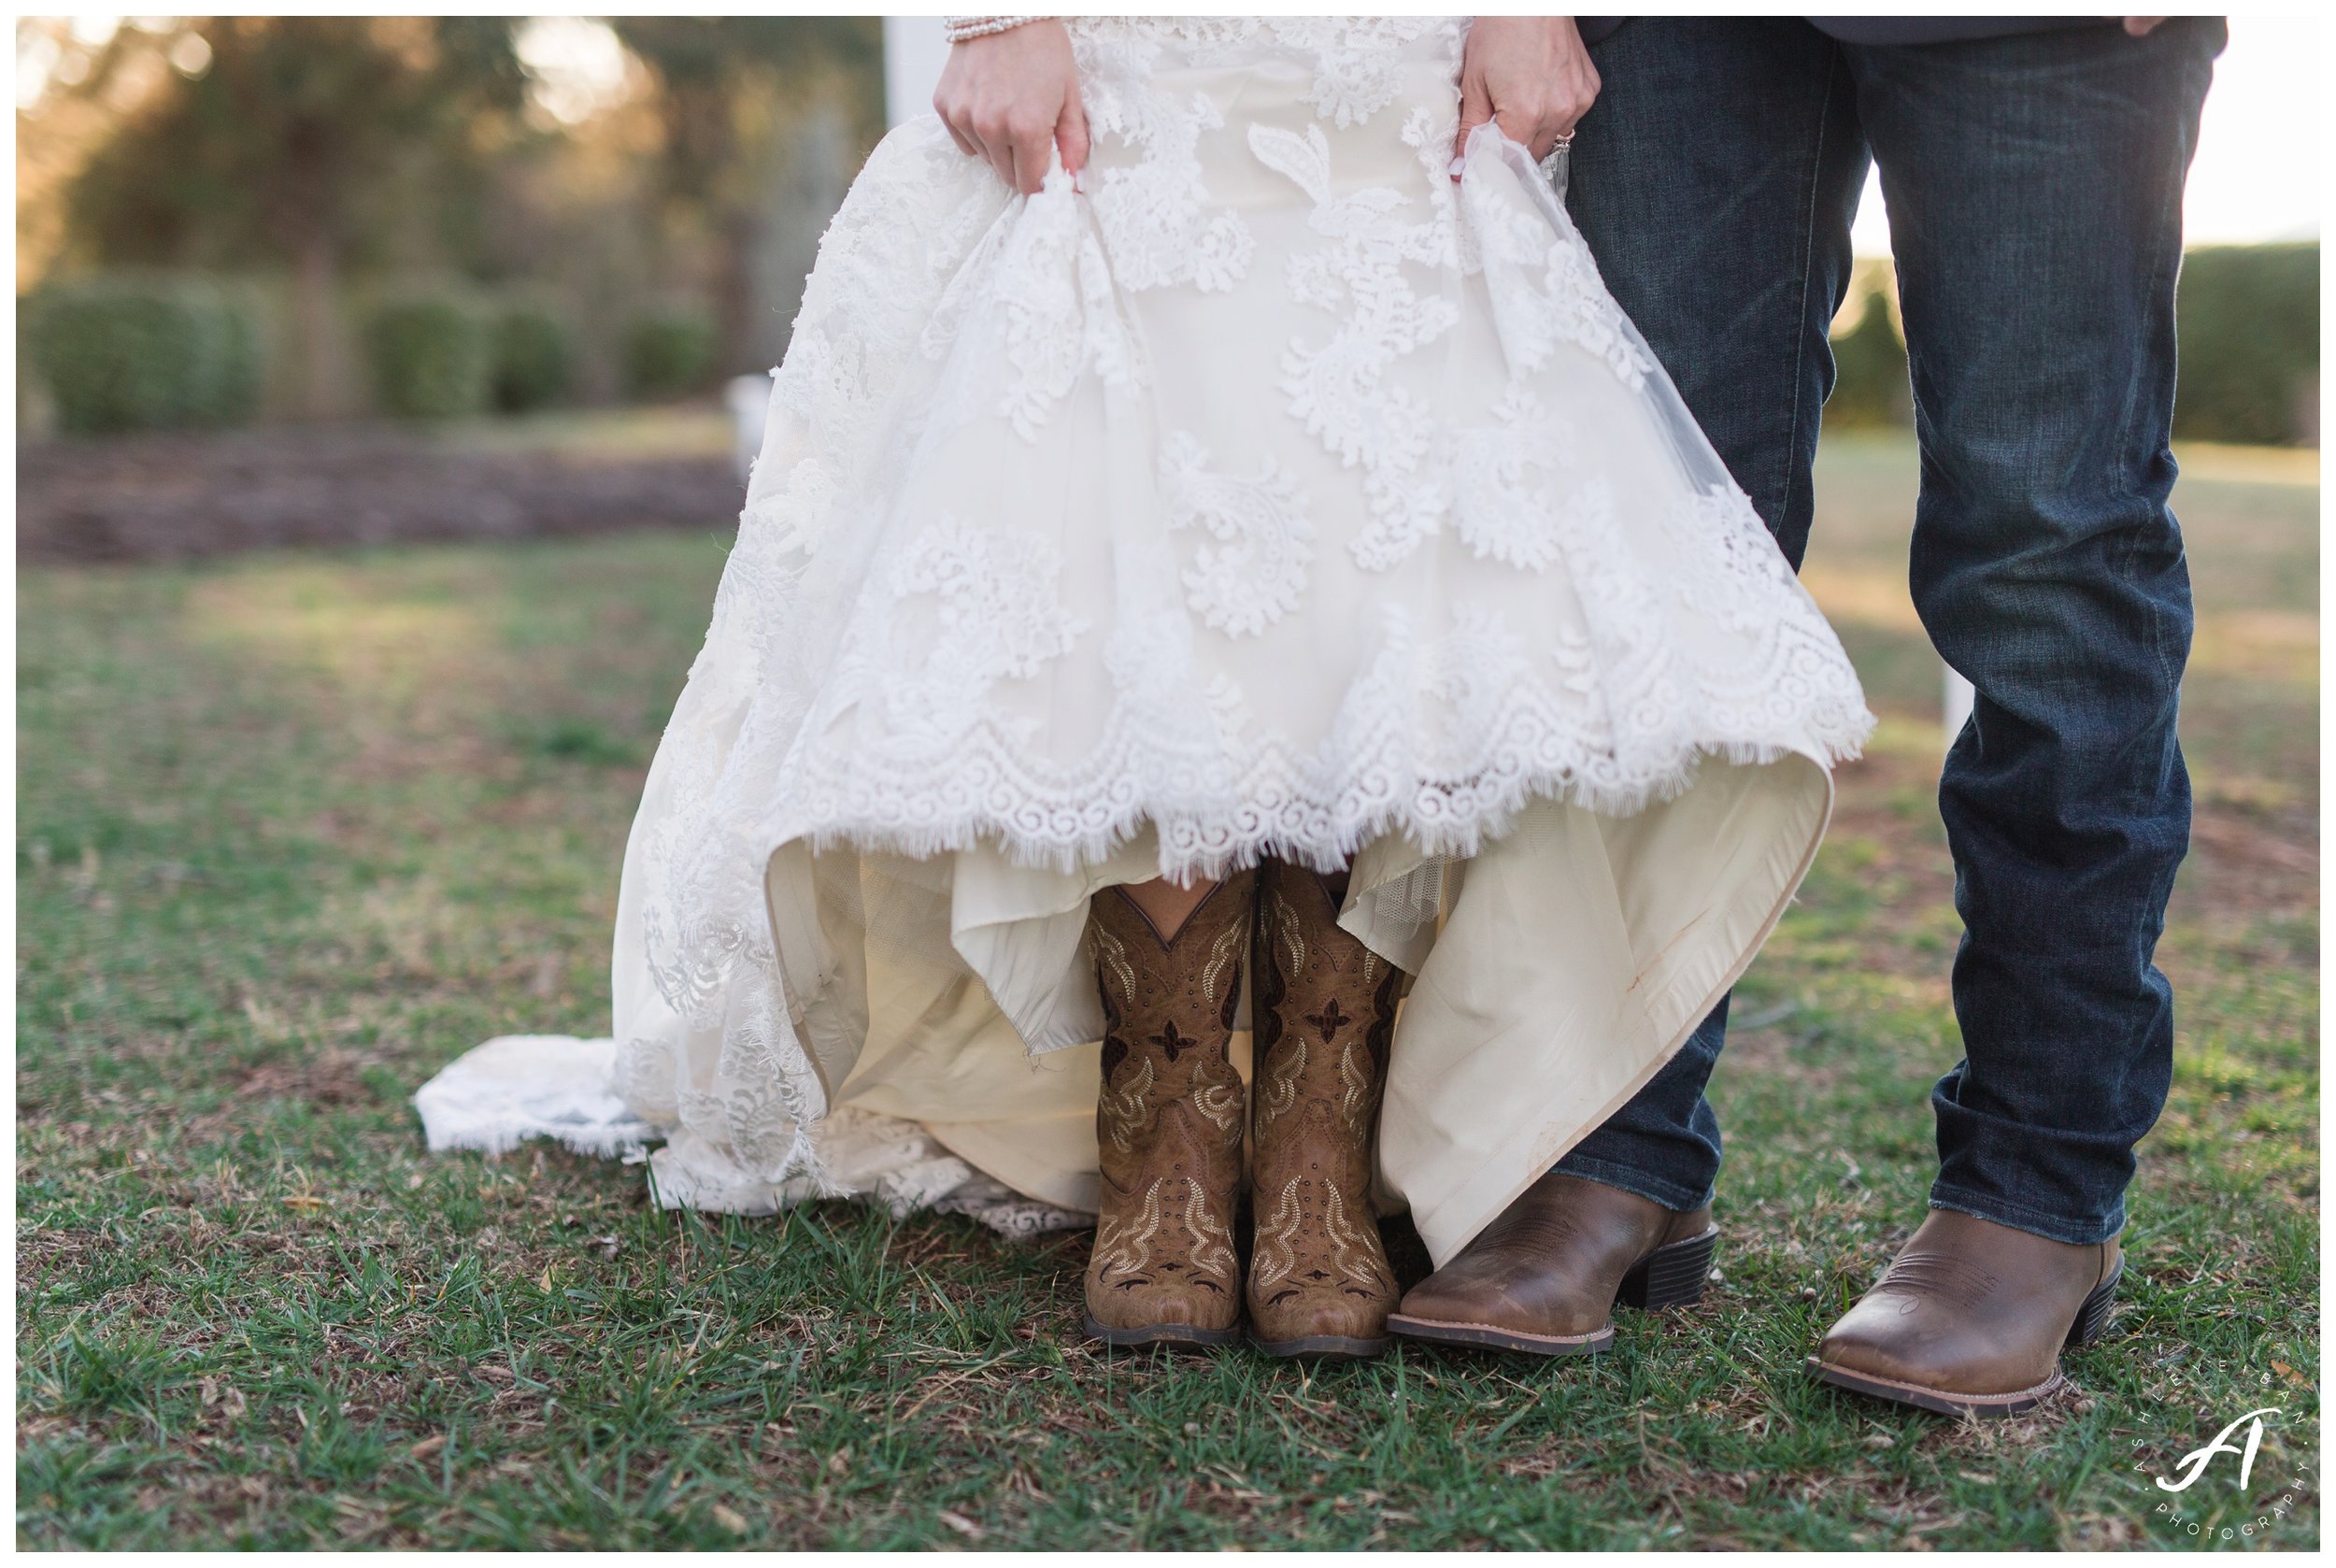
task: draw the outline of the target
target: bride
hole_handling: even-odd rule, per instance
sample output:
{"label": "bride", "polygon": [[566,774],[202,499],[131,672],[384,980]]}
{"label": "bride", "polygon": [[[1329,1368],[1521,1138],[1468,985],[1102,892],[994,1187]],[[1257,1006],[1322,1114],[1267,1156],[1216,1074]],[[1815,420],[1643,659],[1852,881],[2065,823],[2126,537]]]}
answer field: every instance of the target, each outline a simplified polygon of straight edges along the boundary
{"label": "bride", "polygon": [[[1602,282],[1539,160],[1587,106],[1595,79],[1569,20],[1006,18],[958,19],[937,107],[879,146],[826,235],[783,367],[710,630],[654,762],[622,865],[609,1084],[637,1131],[665,1137],[651,1164],[661,1203],[748,1212],[850,1192],[1030,1227],[1095,1219],[1085,1328],[1104,1343],[1221,1346],[1241,1331],[1273,1354],[1363,1357],[1386,1348],[1396,1291],[1374,1219],[1404,1207],[1441,1266],[1647,1079],[1748,964],[1806,870],[1830,811],[1830,772],[1872,726],[1844,651]],[[547,1061],[524,1040],[481,1047],[426,1091],[442,1123],[491,1144],[530,1125],[492,1081]],[[573,1041],[550,1085],[593,1088]],[[1233,1226],[1246,1186],[1256,1238],[1245,1262]]]}

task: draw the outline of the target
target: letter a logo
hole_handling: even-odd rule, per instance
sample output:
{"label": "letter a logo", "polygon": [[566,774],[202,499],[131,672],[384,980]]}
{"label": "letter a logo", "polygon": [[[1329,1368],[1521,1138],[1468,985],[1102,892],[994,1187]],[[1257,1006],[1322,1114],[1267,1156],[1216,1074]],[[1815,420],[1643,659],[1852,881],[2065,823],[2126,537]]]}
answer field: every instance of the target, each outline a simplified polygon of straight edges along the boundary
{"label": "letter a logo", "polygon": [[[2186,1490],[2202,1475],[2216,1454],[2231,1454],[2242,1458],[2238,1488],[2244,1492],[2249,1483],[2252,1468],[2263,1437],[2263,1417],[2280,1414],[2278,1407],[2266,1407],[2247,1412],[2230,1422],[2208,1444],[2184,1456],[2176,1468],[2188,1467],[2188,1473],[2175,1482],[2158,1476],[2155,1483],[2162,1490],[2177,1493]],[[2243,1424],[2251,1427],[2243,1449],[2229,1440]]]}

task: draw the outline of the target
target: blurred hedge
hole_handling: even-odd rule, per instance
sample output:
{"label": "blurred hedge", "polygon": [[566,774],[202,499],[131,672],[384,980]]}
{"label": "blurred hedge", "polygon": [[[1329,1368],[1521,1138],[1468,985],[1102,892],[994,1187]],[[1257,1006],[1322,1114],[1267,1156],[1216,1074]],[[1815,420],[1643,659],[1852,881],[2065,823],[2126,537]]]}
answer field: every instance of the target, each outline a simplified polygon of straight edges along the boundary
{"label": "blurred hedge", "polygon": [[573,330],[563,313],[548,301],[527,298],[506,305],[495,320],[491,395],[495,408],[506,412],[528,412],[551,406],[568,394],[576,359]]}
{"label": "blurred hedge", "polygon": [[2175,417],[2176,435],[2194,439],[2270,444],[2317,444],[2316,384],[2319,363],[2319,246],[2311,243],[2199,248],[2186,253],[2179,283],[2177,310],[2179,375]]}
{"label": "blurred hedge", "polygon": [[492,388],[494,339],[491,315],[466,291],[456,288],[408,288],[374,303],[364,316],[362,341],[375,399],[382,411],[405,419],[451,419],[485,413]]}
{"label": "blurred hedge", "polygon": [[653,400],[677,396],[702,389],[713,368],[716,333],[713,316],[702,306],[678,302],[653,306],[635,317],[629,327],[625,348],[626,383],[632,396]]}
{"label": "blurred hedge", "polygon": [[489,412],[525,413],[552,406],[567,396],[577,359],[574,327],[555,300],[531,290],[502,296],[450,283],[406,286],[377,301],[366,313],[363,336],[374,399],[380,411],[403,418],[435,419],[472,417]]}
{"label": "blurred hedge", "polygon": [[[2310,243],[2201,248],[2186,253],[2177,292],[2178,377],[2174,426],[2178,437],[2258,444],[2316,445],[2318,440],[2319,246]],[[1907,425],[1912,420],[1905,349],[1887,300],[1895,284],[1887,267],[1861,266],[1850,300],[1831,340],[1839,379],[1823,413],[1829,426]]]}
{"label": "blurred hedge", "polygon": [[105,274],[44,290],[30,301],[26,349],[53,401],[59,427],[73,433],[95,433],[231,425],[250,420],[259,403],[264,375],[258,309],[240,291],[192,276]]}

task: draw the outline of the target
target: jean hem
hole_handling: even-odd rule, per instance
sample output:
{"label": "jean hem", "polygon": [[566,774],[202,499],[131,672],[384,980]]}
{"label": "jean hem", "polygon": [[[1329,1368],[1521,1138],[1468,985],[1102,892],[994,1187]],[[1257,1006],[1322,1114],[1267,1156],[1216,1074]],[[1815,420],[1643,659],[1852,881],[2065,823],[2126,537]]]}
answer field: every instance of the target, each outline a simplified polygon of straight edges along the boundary
{"label": "jean hem", "polygon": [[2066,1245],[2093,1246],[2115,1238],[2126,1225],[2126,1211],[2121,1200],[2105,1220],[2072,1220],[2064,1216],[2048,1214],[1995,1197],[1935,1182],[1930,1196],[1930,1206],[1968,1215]]}
{"label": "jean hem", "polygon": [[1700,1192],[1651,1176],[1632,1168],[1592,1158],[1581,1159],[1568,1156],[1554,1167],[1557,1173],[1608,1186],[1639,1196],[1674,1212],[1686,1213],[1710,1205],[1714,1197],[1714,1188],[1707,1184]]}

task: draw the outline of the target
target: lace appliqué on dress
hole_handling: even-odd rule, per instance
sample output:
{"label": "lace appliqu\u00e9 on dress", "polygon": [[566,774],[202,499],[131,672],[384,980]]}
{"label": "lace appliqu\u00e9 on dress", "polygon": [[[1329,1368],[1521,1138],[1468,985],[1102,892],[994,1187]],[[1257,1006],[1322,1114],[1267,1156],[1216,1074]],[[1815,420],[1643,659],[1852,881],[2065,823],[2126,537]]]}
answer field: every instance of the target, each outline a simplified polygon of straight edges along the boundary
{"label": "lace appliqu\u00e9 on dress", "polygon": [[1177,433],[1164,442],[1161,465],[1161,492],[1171,529],[1202,528],[1218,543],[1200,545],[1191,566],[1181,575],[1192,606],[1209,627],[1233,636],[1255,634],[1297,606],[1305,585],[1315,530],[1305,516],[1305,494],[1293,478],[1269,461],[1259,474],[1249,477],[1211,473],[1208,454],[1189,434]]}
{"label": "lace appliqu\u00e9 on dress", "polygon": [[[909,661],[874,675],[873,693],[882,704],[898,749],[913,757],[945,750],[988,713],[988,693],[1002,680],[1034,677],[1049,661],[1067,653],[1091,622],[1063,606],[1058,591],[1062,561],[1053,546],[1042,538],[975,529],[946,514],[924,529],[893,565],[884,590],[890,652]],[[848,697],[857,683],[847,676],[837,687]]]}
{"label": "lace appliqu\u00e9 on dress", "polygon": [[1079,204],[1070,198],[1070,177],[1059,169],[1047,177],[1047,188],[1056,200],[1032,203],[994,266],[990,293],[1006,317],[1007,356],[1018,373],[998,406],[1018,435],[1029,442],[1082,376],[1092,374],[1106,387],[1126,392],[1146,379],[1140,349],[1116,304],[1112,267],[1097,236],[1087,228]]}
{"label": "lace appliqu\u00e9 on dress", "polygon": [[1446,294],[1417,292],[1405,264],[1432,266],[1448,260],[1454,251],[1449,211],[1433,209],[1424,222],[1402,221],[1409,199],[1392,188],[1373,185],[1341,195],[1334,192],[1328,140],[1318,125],[1303,135],[1260,123],[1249,128],[1248,144],[1261,164],[1291,179],[1313,204],[1308,226],[1332,243],[1290,259],[1287,282],[1293,301],[1337,317],[1338,324],[1326,341],[1303,334],[1293,339],[1282,362],[1290,411],[1345,466],[1359,467],[1374,520],[1348,542],[1351,555],[1366,569],[1384,570],[1398,564],[1439,527],[1450,499],[1433,463],[1444,421],[1404,388],[1387,384],[1384,372],[1394,360],[1438,338],[1459,321],[1459,308]]}

